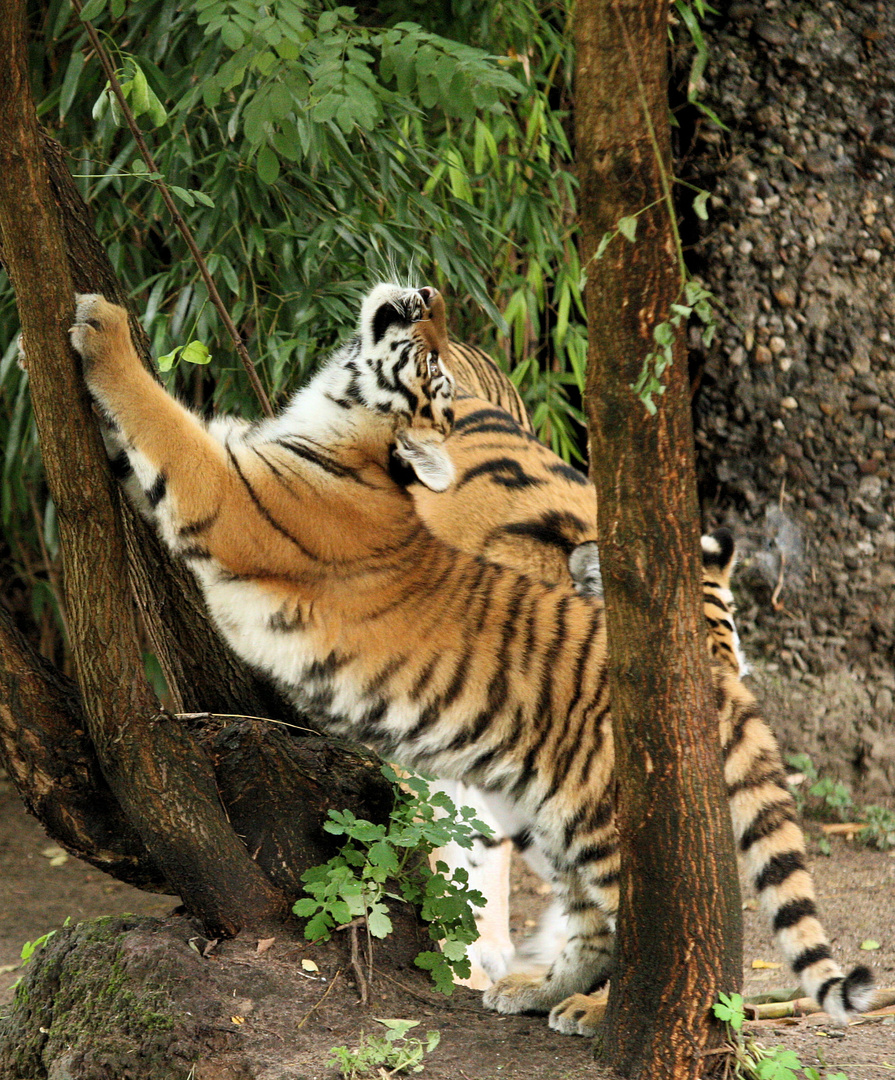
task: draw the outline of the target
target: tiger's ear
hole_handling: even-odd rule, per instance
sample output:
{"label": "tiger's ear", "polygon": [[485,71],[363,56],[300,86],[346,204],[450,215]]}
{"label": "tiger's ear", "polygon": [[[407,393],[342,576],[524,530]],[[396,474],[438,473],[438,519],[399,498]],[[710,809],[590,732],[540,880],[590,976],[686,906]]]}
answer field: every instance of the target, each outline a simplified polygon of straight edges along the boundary
{"label": "tiger's ear", "polygon": [[427,432],[428,437],[420,433],[408,429],[397,434],[394,453],[397,458],[412,470],[418,480],[432,491],[441,492],[447,489],[453,481],[455,473],[453,463],[444,446],[442,438],[431,432]]}
{"label": "tiger's ear", "polygon": [[576,546],[570,554],[568,559],[569,571],[575,588],[579,595],[589,597],[602,598],[603,591],[598,544],[594,541],[586,541]]}

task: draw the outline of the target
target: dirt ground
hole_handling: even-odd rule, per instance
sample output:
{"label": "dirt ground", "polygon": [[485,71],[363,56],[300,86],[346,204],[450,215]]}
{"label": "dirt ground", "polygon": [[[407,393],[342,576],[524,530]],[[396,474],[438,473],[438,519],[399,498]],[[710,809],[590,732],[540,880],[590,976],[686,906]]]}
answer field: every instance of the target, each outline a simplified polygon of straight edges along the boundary
{"label": "dirt ground", "polygon": [[[335,945],[312,947],[297,937],[283,936],[259,955],[257,939],[245,937],[217,946],[205,959],[190,951],[186,939],[193,931],[179,927],[186,963],[205,965],[209,997],[201,1006],[214,1033],[206,1059],[190,1074],[193,1080],[335,1080],[338,1072],[326,1064],[332,1046],[356,1047],[361,1030],[370,1034],[383,1030],[373,1017],[419,1020],[419,1032],[440,1031],[441,1043],[426,1059],[424,1075],[436,1080],[520,1080],[531,1077],[565,1080],[609,1075],[593,1063],[593,1041],[554,1035],[540,1018],[500,1017],[482,1010],[476,993],[460,989],[448,1000],[430,990],[425,976],[408,965],[398,981],[375,975],[369,1007],[362,1009],[344,950]],[[138,892],[69,857],[63,858],[7,786],[0,794],[0,1008],[11,1000],[10,987],[19,976],[21,946],[65,922],[128,912],[165,918],[175,905],[172,898]],[[838,956],[847,965],[869,961],[881,986],[895,987],[895,856],[856,849],[844,841],[835,841],[831,858],[814,853],[813,861],[823,917]],[[852,1080],[891,1080],[895,1075],[895,1015],[864,1020],[842,1033],[822,1016],[749,1025],[749,1033],[767,1045],[795,1049],[806,1066],[844,1072]],[[745,993],[754,995],[793,985],[792,975],[776,967],[752,969],[754,960],[775,964],[780,959],[750,897],[746,894]],[[516,933],[528,933],[545,897],[538,879],[520,872],[515,883]],[[74,1080],[111,1075],[83,1069],[59,1073]],[[862,942],[878,941],[879,950],[861,951]],[[303,971],[309,959],[318,971]],[[139,1070],[127,1075],[141,1080]]]}

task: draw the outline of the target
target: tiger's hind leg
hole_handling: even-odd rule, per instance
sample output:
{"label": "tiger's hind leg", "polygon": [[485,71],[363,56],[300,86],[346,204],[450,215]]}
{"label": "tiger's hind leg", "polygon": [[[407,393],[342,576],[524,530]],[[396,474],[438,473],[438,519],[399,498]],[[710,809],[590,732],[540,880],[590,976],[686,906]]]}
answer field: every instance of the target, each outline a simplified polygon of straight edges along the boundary
{"label": "tiger's hind leg", "polygon": [[545,974],[541,976],[519,973],[508,975],[484,993],[483,1002],[485,1006],[506,1014],[530,1012],[551,1014],[551,1027],[567,1033],[573,1033],[559,1018],[554,1023],[555,1006],[562,1006],[571,995],[591,994],[606,984],[611,974],[614,957],[614,914],[617,907],[617,886],[589,886],[577,870],[557,875],[554,885],[568,918],[568,937],[566,943]]}
{"label": "tiger's hind leg", "polygon": [[472,906],[479,937],[466,948],[471,970],[468,978],[454,981],[472,989],[483,990],[506,974],[515,952],[509,929],[510,866],[512,854],[512,842],[484,794],[477,789],[458,781],[440,780],[430,789],[444,791],[458,808],[469,807],[475,810],[477,819],[489,827],[491,836],[476,833],[472,838],[472,847],[465,848],[454,842],[432,852],[429,859],[434,870],[440,864],[447,867],[447,877],[462,869],[467,875],[469,889],[479,892],[487,899],[484,907]]}

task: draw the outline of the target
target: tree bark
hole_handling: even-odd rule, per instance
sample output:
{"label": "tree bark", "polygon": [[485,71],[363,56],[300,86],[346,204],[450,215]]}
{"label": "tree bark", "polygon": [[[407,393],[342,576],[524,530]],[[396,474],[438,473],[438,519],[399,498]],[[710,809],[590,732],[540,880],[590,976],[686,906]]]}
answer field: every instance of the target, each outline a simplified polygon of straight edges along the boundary
{"label": "tree bark", "polygon": [[[184,566],[174,561],[153,530],[124,500],[119,506],[124,524],[131,587],[140,613],[141,626],[165,677],[173,710],[181,712],[208,712],[269,716],[284,720],[295,717],[292,705],[229,650],[211,626],[195,579]],[[62,146],[41,132],[41,143],[63,232],[68,264],[75,292],[97,292],[126,307],[131,305],[93,228],[90,216],[68,169]],[[152,368],[147,339],[136,317],[131,319],[132,336],[148,368]]]}
{"label": "tree bark", "polygon": [[33,650],[0,606],[0,760],[31,813],[44,825],[50,835],[71,853],[119,879],[148,890],[166,892],[170,887],[102,776],[94,748],[86,732],[87,725],[77,687]]}
{"label": "tree bark", "polygon": [[[575,132],[580,191],[581,250],[589,328],[587,399],[591,470],[597,491],[598,529],[610,648],[609,674],[619,785],[619,829],[623,863],[616,967],[611,986],[604,1045],[611,1063],[626,1077],[694,1078],[706,1072],[702,1051],[720,1041],[722,1033],[709,1011],[719,992],[738,988],[741,978],[740,906],[727,797],[722,783],[717,720],[704,641],[698,516],[685,356],[680,333],[656,416],[650,417],[632,390],[648,353],[654,350],[653,331],[682,299],[671,208],[662,191],[671,176],[666,67],[667,6],[643,0],[579,0],[576,10]],[[594,257],[604,233],[617,231],[619,218],[637,215],[636,241],[615,236],[600,259]]]}
{"label": "tree bark", "polygon": [[58,214],[51,194],[28,83],[25,4],[19,0],[1,0],[0,5],[0,201],[0,222],[5,264],[17,296],[28,361],[33,408],[43,451],[47,482],[57,509],[73,650],[89,733],[110,788],[174,889],[213,934],[234,933],[247,921],[261,921],[282,911],[285,899],[251,860],[230,827],[220,803],[210,762],[179,724],[160,711],[144,679],[115,489],[111,486],[89,401],[65,333],[73,315],[73,291]]}

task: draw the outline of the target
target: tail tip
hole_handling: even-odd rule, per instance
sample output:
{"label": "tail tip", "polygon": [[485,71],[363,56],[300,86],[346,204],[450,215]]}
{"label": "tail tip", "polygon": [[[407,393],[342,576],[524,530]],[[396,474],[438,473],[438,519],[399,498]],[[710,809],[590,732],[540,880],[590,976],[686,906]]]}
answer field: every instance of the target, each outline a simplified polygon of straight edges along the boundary
{"label": "tail tip", "polygon": [[851,1016],[868,1011],[872,1006],[875,995],[875,982],[872,972],[865,965],[859,965],[843,978],[831,980],[826,992],[821,995],[822,999],[819,1003],[834,1020],[843,1025],[847,1025]]}
{"label": "tail tip", "polygon": [[843,980],[841,991],[843,1002],[850,1011],[861,1013],[866,1011],[871,1007],[875,994],[875,982],[874,977],[870,969],[864,965],[860,965],[852,970]]}

